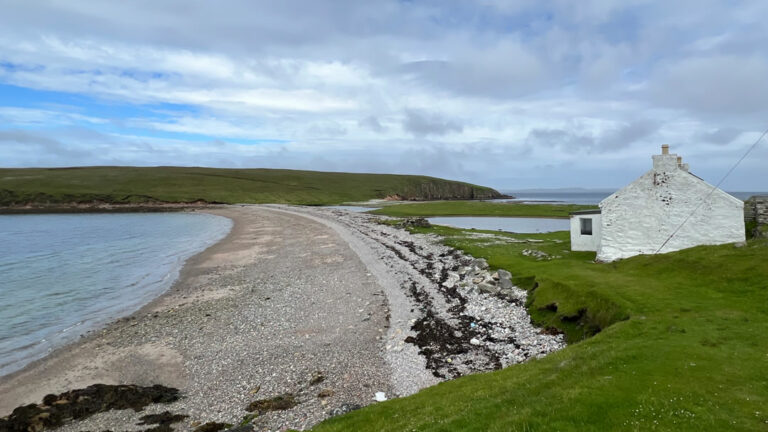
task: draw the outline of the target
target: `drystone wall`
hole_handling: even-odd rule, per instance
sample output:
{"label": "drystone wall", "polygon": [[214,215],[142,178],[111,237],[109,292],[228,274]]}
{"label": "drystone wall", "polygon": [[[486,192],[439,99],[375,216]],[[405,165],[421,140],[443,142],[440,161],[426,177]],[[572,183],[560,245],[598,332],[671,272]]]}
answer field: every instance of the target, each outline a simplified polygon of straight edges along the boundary
{"label": "drystone wall", "polygon": [[768,224],[768,195],[764,196],[752,196],[745,203],[745,220],[750,222],[755,220],[759,224]]}

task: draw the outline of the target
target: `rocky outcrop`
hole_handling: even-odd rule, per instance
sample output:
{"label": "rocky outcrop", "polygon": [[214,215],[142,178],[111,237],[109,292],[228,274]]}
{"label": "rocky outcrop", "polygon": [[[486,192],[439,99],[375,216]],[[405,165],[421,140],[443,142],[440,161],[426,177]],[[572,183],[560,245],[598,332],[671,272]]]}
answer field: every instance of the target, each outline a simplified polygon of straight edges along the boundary
{"label": "rocky outcrop", "polygon": [[399,191],[389,194],[390,197],[396,197],[401,200],[414,201],[445,200],[473,200],[503,198],[505,196],[494,189],[465,183],[450,181],[439,179],[432,179],[423,181],[410,183]]}

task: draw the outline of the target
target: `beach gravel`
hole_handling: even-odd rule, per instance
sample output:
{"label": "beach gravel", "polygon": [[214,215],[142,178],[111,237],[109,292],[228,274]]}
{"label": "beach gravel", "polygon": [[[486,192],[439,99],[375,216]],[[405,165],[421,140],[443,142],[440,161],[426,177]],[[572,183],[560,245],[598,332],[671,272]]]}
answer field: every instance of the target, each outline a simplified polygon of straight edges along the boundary
{"label": "beach gravel", "polygon": [[24,403],[39,403],[45,394],[58,393],[96,383],[149,385],[160,384],[181,389],[182,399],[174,403],[153,405],[138,413],[128,410],[106,412],[63,426],[60,431],[103,430],[144,430],[139,417],[167,412],[189,416],[171,426],[176,430],[189,430],[208,422],[238,424],[256,409],[258,414],[252,421],[255,430],[306,429],[328,417],[385,399],[411,394],[424,387],[469,373],[495,369],[542,355],[565,346],[561,336],[551,336],[532,326],[524,308],[525,292],[505,285],[489,293],[480,292],[473,280],[495,287],[500,284],[482,262],[440,245],[435,237],[411,235],[405,230],[380,224],[375,216],[335,210],[285,206],[244,206],[205,210],[234,219],[235,225],[227,238],[188,261],[172,289],[128,318],[121,319],[17,373],[0,378],[0,414]]}

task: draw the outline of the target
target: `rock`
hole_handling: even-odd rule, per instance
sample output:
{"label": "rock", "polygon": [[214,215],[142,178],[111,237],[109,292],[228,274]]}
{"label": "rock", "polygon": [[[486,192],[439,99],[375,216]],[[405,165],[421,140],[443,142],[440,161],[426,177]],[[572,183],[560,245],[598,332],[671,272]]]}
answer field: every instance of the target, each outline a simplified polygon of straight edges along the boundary
{"label": "rock", "polygon": [[498,276],[498,279],[501,280],[505,279],[510,280],[512,276],[510,272],[509,272],[505,270],[501,269],[496,272]]}
{"label": "rock", "polygon": [[545,252],[539,250],[531,249],[524,249],[521,253],[525,256],[529,256],[534,257],[538,260],[547,260],[551,259],[550,255]]}
{"label": "rock", "polygon": [[495,294],[498,292],[498,288],[492,285],[485,283],[481,283],[477,285],[477,287],[478,291],[482,293],[491,294]]}
{"label": "rock", "polygon": [[222,431],[233,426],[232,424],[215,422],[208,422],[194,429],[194,432],[217,432]]}
{"label": "rock", "polygon": [[357,404],[345,403],[340,406],[329,411],[328,414],[329,417],[333,417],[345,414],[352,411],[362,408],[362,406]]}
{"label": "rock", "polygon": [[426,218],[420,217],[410,217],[404,219],[397,224],[398,227],[405,228],[416,227],[427,228],[432,227],[430,223]]}
{"label": "rock", "polygon": [[514,286],[510,279],[500,279],[498,285],[499,285],[501,289],[509,290],[514,288]]}
{"label": "rock", "polygon": [[486,260],[482,258],[478,258],[480,259],[475,259],[472,264],[475,267],[479,269],[484,270],[488,268],[488,264]]}
{"label": "rock", "polygon": [[461,266],[458,271],[458,274],[462,276],[468,273],[469,270],[468,267],[464,266]]}
{"label": "rock", "polygon": [[443,283],[443,287],[444,286],[447,288],[453,288],[456,284],[456,283],[460,281],[461,277],[458,273],[448,271],[446,279]]}
{"label": "rock", "polygon": [[516,298],[515,292],[514,289],[509,288],[507,289],[503,288],[498,293],[499,297],[503,298],[507,300],[515,300]]}
{"label": "rock", "polygon": [[495,280],[499,280],[500,277],[498,271],[496,272],[495,272],[490,276]]}
{"label": "rock", "polygon": [[473,338],[469,341],[471,345],[475,345],[476,346],[481,345],[481,341],[476,338]]}
{"label": "rock", "polygon": [[478,284],[483,283],[485,279],[481,277],[476,277],[472,279],[472,281],[473,283]]}
{"label": "rock", "polygon": [[387,398],[385,392],[376,392],[374,398],[377,402],[382,402],[387,400]]}

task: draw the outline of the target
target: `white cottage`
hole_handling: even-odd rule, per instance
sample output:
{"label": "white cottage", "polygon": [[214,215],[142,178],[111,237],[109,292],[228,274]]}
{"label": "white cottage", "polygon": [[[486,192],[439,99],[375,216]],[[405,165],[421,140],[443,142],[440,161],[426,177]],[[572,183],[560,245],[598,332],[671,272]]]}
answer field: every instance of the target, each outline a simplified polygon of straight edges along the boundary
{"label": "white cottage", "polygon": [[669,146],[662,145],[662,155],[653,155],[653,168],[633,182],[600,202],[600,210],[571,213],[571,242],[573,251],[597,251],[597,261],[608,262],[641,254],[665,253],[701,245],[712,245],[745,241],[744,205],[742,201],[711,185],[688,171],[688,164],[683,164],[681,157],[669,153]]}

